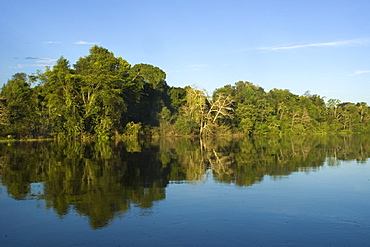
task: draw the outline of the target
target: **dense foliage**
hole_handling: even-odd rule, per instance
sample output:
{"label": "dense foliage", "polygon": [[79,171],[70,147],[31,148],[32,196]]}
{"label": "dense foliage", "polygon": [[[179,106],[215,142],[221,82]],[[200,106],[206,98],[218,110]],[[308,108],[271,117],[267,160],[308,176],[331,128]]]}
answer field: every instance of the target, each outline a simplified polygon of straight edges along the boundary
{"label": "dense foliage", "polygon": [[217,134],[244,134],[249,135],[272,134],[337,133],[359,133],[370,132],[370,110],[366,103],[342,103],[336,99],[330,99],[325,102],[323,97],[307,93],[299,97],[288,90],[273,89],[266,93],[263,88],[248,82],[241,81],[217,89],[211,97],[203,90],[188,86],[184,88],[167,86],[165,72],[159,68],[146,64],[139,64],[132,66],[125,60],[102,47],[93,46],[88,56],[82,57],[71,67],[67,59],[61,57],[52,68],[47,68],[45,72],[36,75],[16,74],[2,88],[0,94],[0,136],[10,138],[94,138],[100,140],[115,138],[134,138],[141,134],[146,135],[200,135],[205,136]]}

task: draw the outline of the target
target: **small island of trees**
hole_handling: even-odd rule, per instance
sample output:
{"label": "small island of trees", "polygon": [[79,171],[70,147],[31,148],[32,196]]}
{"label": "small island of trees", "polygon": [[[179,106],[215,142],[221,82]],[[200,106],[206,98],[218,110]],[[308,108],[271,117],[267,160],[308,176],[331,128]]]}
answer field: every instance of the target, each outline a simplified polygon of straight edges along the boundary
{"label": "small island of trees", "polygon": [[2,88],[0,94],[0,137],[11,139],[48,138],[73,138],[102,140],[119,139],[141,135],[160,136],[181,136],[188,135],[199,136],[224,135],[275,135],[290,134],[297,135],[317,133],[340,133],[345,134],[370,132],[370,110],[366,103],[341,102],[336,99],[329,99],[326,103],[323,97],[307,92],[301,96],[293,94],[289,90],[273,89],[267,92],[261,87],[246,81],[242,81],[216,89],[212,95],[193,86],[179,87],[172,87],[167,84],[165,72],[159,68],[148,64],[137,64],[132,66],[125,60],[102,47],[93,46],[88,56],[82,57],[71,67],[68,60],[62,56],[52,68],[47,68],[45,72],[29,75],[22,73],[15,74]]}

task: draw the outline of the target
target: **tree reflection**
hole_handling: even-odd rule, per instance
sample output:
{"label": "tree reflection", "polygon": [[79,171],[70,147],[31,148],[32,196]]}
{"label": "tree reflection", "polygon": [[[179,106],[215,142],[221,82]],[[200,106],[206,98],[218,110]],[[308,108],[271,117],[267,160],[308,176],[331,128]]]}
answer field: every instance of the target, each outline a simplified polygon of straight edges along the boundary
{"label": "tree reflection", "polygon": [[46,207],[53,209],[61,218],[73,209],[80,214],[89,218],[91,228],[95,229],[106,226],[111,220],[125,212],[134,205],[144,209],[152,207],[154,202],[166,198],[164,189],[167,185],[166,172],[157,156],[158,151],[146,150],[140,153],[128,153],[123,145],[112,145],[108,143],[95,143],[87,145],[79,143],[62,143],[52,142],[50,143],[15,143],[11,146],[1,145],[1,164],[0,173],[2,184],[8,188],[8,194],[17,199],[27,199],[31,192],[31,183],[44,182],[44,194],[38,196],[38,199],[45,199]]}
{"label": "tree reflection", "polygon": [[[115,217],[123,217],[133,206],[142,209],[141,215],[147,215],[155,202],[165,199],[165,188],[170,183],[202,183],[206,181],[207,169],[212,171],[214,180],[223,183],[232,183],[238,186],[250,186],[263,180],[264,176],[268,175],[277,179],[298,171],[312,171],[325,164],[332,166],[339,165],[339,160],[356,160],[363,163],[370,155],[370,144],[368,136],[352,136],[348,137],[330,136],[315,136],[304,138],[267,138],[251,139],[223,138],[202,140],[181,138],[163,139],[151,142],[133,143],[117,143],[39,142],[23,142],[8,144],[4,143],[0,144],[0,183],[7,187],[8,194],[16,200],[35,199],[43,199],[47,208],[55,211],[62,218],[72,210],[83,216],[87,216],[91,229],[105,228]],[[36,193],[32,193],[32,186],[36,183],[42,184],[43,188]]]}

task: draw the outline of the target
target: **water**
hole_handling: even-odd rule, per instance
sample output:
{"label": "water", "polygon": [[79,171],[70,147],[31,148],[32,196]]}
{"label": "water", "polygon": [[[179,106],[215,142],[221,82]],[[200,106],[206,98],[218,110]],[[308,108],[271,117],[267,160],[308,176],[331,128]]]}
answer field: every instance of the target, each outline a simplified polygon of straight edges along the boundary
{"label": "water", "polygon": [[0,246],[368,246],[370,239],[370,164],[368,160],[370,153],[370,139],[365,136],[347,137],[317,137],[286,139],[250,139],[204,141],[184,139],[142,143],[136,142],[112,144],[87,144],[47,142],[43,143],[17,143],[0,145]]}

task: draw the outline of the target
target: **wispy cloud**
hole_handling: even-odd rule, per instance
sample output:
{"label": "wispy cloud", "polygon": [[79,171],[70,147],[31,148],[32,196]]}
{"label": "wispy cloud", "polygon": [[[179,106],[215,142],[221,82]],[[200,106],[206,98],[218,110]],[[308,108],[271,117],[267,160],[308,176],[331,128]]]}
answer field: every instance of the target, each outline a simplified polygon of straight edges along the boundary
{"label": "wispy cloud", "polygon": [[346,91],[340,90],[321,90],[323,91],[319,91],[319,93],[343,93]]}
{"label": "wispy cloud", "polygon": [[48,44],[58,44],[63,42],[57,41],[47,41],[43,43]]}
{"label": "wispy cloud", "polygon": [[21,69],[27,67],[41,67],[52,66],[49,64],[18,64],[14,66],[9,66],[9,68],[16,69]]}
{"label": "wispy cloud", "polygon": [[204,68],[209,67],[209,65],[205,64],[195,64],[193,65],[186,66],[191,69],[190,70],[194,71],[198,71]]}
{"label": "wispy cloud", "polygon": [[22,58],[18,57],[14,57],[13,59],[18,59],[33,60],[37,60],[34,62],[39,63],[54,63],[58,60],[56,59],[47,58],[33,57],[29,56],[27,57]]}
{"label": "wispy cloud", "polygon": [[35,62],[37,63],[41,63],[48,64],[54,63],[58,60],[57,59],[45,58],[37,58],[39,59]]}
{"label": "wispy cloud", "polygon": [[101,43],[99,42],[92,42],[82,41],[78,41],[76,42],[75,43],[75,44],[80,45],[96,45]]}
{"label": "wispy cloud", "polygon": [[368,44],[370,41],[369,39],[355,39],[353,40],[337,41],[331,42],[319,43],[315,43],[299,45],[281,46],[270,47],[266,47],[256,48],[259,50],[267,50],[271,51],[278,50],[285,50],[296,49],[312,47],[337,47],[344,46],[363,45]]}
{"label": "wispy cloud", "polygon": [[370,73],[370,70],[357,70],[352,74],[349,76],[355,76],[366,73]]}
{"label": "wispy cloud", "polygon": [[165,72],[168,73],[179,73],[191,71],[199,71],[204,68],[209,67],[211,66],[207,64],[192,64],[194,65],[190,65],[186,66],[186,68],[179,70],[166,70],[165,68]]}
{"label": "wispy cloud", "polygon": [[185,70],[178,70],[164,69],[164,70],[167,74],[172,73],[178,73],[185,72]]}
{"label": "wispy cloud", "polygon": [[[56,62],[58,60],[56,59],[46,58],[30,57],[26,57],[23,59],[30,60],[36,60],[34,64],[18,64],[14,66],[9,66],[9,68],[18,69],[20,69],[26,67],[41,67],[50,66]],[[20,59],[18,58],[13,58],[16,59]]]}
{"label": "wispy cloud", "polygon": [[23,64],[18,64],[14,66],[9,66],[9,68],[18,69],[25,67],[25,65]]}

